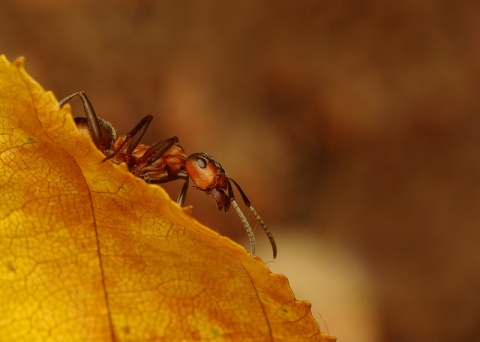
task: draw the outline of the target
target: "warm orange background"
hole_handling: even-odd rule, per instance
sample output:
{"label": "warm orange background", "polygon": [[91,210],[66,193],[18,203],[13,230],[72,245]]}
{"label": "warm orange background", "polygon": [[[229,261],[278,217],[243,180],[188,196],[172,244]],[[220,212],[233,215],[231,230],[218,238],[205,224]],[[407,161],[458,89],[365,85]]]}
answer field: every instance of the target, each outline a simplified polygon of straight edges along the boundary
{"label": "warm orange background", "polygon": [[[111,121],[121,134],[127,132],[147,113],[156,117],[145,141],[150,143],[177,135],[188,153],[203,151],[213,154],[242,186],[278,240],[279,260],[268,264],[273,271],[286,274],[297,297],[313,301],[312,312],[325,330],[324,320],[339,341],[472,340],[479,334],[480,298],[480,44],[480,5],[467,1],[424,1],[420,3],[367,1],[228,2],[96,1],[3,1],[0,13],[0,49],[10,60],[24,54],[28,73],[60,97],[85,89],[100,116]],[[226,215],[217,211],[214,200],[192,190],[186,198],[200,221],[248,246],[246,235],[234,211]],[[270,261],[270,245],[257,228],[259,256]],[[172,184],[168,189],[175,199],[182,184]],[[81,116],[81,105],[73,108]]]}

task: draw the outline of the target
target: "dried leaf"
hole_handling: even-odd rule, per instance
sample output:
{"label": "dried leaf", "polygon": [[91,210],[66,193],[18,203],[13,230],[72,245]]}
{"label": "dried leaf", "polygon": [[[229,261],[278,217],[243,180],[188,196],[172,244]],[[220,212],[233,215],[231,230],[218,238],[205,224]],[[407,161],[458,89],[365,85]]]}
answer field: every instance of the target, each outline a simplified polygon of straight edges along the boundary
{"label": "dried leaf", "polygon": [[129,173],[125,167],[102,161],[104,156],[97,150],[89,138],[79,134],[72,119],[69,105],[60,110],[54,95],[45,91],[24,72],[22,58],[11,64],[2,55],[0,64],[0,341],[179,341],[183,340],[224,341],[335,341],[320,332],[318,325],[311,315],[309,302],[296,301],[285,277],[271,273],[260,259],[250,257],[241,246],[201,225],[183,211],[159,186],[147,184]]}

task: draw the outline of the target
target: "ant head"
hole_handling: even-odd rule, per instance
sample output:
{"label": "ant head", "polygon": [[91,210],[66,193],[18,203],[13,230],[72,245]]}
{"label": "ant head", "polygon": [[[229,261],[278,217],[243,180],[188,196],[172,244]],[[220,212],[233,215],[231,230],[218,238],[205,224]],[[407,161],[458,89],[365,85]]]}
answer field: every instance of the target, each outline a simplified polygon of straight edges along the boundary
{"label": "ant head", "polygon": [[214,188],[226,190],[227,188],[227,177],[221,165],[212,157],[202,152],[200,153],[194,153],[188,157],[185,163],[185,169],[189,176],[195,184],[198,189],[203,190],[208,190]]}
{"label": "ant head", "polygon": [[190,178],[195,184],[196,188],[208,194],[211,194],[216,200],[218,209],[227,211],[230,206],[230,196],[226,194],[224,190],[228,190],[229,186],[229,181],[221,165],[212,157],[202,152],[200,153],[194,153],[187,158],[185,162],[185,170]]}

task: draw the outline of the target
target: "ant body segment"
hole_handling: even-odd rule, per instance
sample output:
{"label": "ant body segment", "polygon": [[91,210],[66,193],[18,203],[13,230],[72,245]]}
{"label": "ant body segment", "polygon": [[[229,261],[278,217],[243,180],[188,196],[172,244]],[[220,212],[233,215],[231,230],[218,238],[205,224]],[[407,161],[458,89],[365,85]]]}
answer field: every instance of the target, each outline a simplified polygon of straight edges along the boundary
{"label": "ant body segment", "polygon": [[115,130],[110,123],[96,116],[93,106],[84,92],[80,91],[72,94],[58,102],[61,108],[77,96],[82,102],[86,116],[73,118],[77,127],[81,133],[89,135],[98,149],[105,155],[105,160],[110,160],[117,164],[125,163],[132,174],[143,179],[148,183],[159,184],[181,179],[185,181],[180,192],[177,202],[182,207],[184,203],[190,179],[195,184],[195,188],[214,198],[219,210],[227,211],[231,204],[240,218],[247,232],[251,247],[251,255],[254,256],[256,244],[254,234],[248,221],[235,200],[232,183],[238,190],[244,202],[265,232],[269,239],[273,250],[274,259],[277,253],[276,243],[270,231],[262,219],[251,205],[249,199],[236,181],[225,174],[223,167],[212,157],[202,152],[193,154],[187,157],[186,153],[178,143],[179,139],[175,137],[150,145],[146,145],[140,142],[153,118],[150,114],[146,116],[125,136],[117,137]]}

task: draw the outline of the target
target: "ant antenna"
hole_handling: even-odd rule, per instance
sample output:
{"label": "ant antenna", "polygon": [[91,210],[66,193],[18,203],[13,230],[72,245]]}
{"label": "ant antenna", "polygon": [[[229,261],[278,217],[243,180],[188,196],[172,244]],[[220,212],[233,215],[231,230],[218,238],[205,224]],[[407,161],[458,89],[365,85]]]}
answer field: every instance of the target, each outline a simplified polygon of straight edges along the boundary
{"label": "ant antenna", "polygon": [[277,250],[276,243],[269,229],[261,217],[256,211],[251,204],[248,198],[237,182],[233,178],[227,177],[229,181],[228,184],[228,190],[230,199],[232,204],[243,223],[247,231],[251,244],[252,256],[255,254],[255,240],[253,232],[250,226],[243,213],[238,206],[236,202],[233,194],[233,190],[231,186],[230,181],[236,186],[240,193],[245,204],[249,209],[257,221],[265,232],[269,240],[273,250],[273,257],[275,258],[277,254]]}
{"label": "ant antenna", "polygon": [[233,207],[236,211],[240,218],[242,222],[243,223],[250,241],[251,249],[251,255],[254,256],[256,251],[256,244],[254,234],[252,229],[248,222],[248,221],[243,213],[240,209],[234,198],[231,198],[231,203]]}

